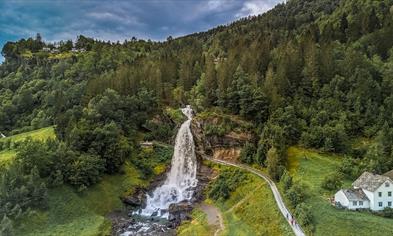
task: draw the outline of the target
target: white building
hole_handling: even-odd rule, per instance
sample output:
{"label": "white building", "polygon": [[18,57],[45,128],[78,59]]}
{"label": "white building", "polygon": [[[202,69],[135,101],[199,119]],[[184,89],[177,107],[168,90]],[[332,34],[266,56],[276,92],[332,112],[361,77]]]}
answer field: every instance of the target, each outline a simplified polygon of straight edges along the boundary
{"label": "white building", "polygon": [[338,203],[342,206],[352,210],[361,209],[370,209],[374,211],[382,210],[387,207],[393,208],[393,181],[389,176],[390,172],[383,175],[379,175],[373,174],[369,172],[364,172],[352,185],[352,189],[342,189],[338,191],[335,195],[335,200],[336,204]]}

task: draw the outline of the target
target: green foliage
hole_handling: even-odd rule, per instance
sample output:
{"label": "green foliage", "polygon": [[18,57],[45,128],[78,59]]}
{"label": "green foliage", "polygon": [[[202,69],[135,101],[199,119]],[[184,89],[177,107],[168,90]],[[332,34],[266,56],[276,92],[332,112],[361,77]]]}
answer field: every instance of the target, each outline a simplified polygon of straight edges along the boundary
{"label": "green foliage", "polygon": [[17,220],[24,214],[28,212],[32,209],[45,209],[47,206],[47,189],[45,183],[40,177],[37,168],[32,168],[25,174],[18,165],[11,165],[10,167],[2,171],[0,178],[0,215],[4,216],[2,221],[6,223],[4,231],[12,230],[11,226],[10,219]]}
{"label": "green foliage", "polygon": [[289,173],[285,170],[280,180],[283,184],[284,190],[287,191],[291,188],[293,184],[293,180]]}
{"label": "green foliage", "polygon": [[[390,235],[393,229],[390,219],[377,216],[369,212],[363,212],[347,211],[333,207],[327,199],[331,197],[331,193],[321,188],[322,183],[326,177],[335,172],[341,165],[342,161],[346,159],[343,155],[322,154],[312,150],[299,148],[295,147],[291,147],[288,151],[288,161],[289,172],[293,177],[295,182],[300,180],[309,187],[309,196],[304,203],[312,209],[313,221],[313,226],[310,228],[315,230],[309,233],[316,235],[328,235],[334,232],[339,235],[351,235],[353,232],[353,226],[357,225],[357,234],[363,236],[372,234],[385,235]],[[350,186],[354,179],[344,179],[344,187]],[[367,225],[361,222],[369,222]]]}
{"label": "green foliage", "polygon": [[246,179],[244,172],[237,169],[233,171],[225,170],[221,172],[217,179],[216,179],[211,183],[209,187],[208,194],[209,198],[216,200],[224,200],[229,198],[231,194],[231,192],[244,182]]}
{"label": "green foliage", "polygon": [[321,187],[329,191],[336,191],[340,189],[343,185],[343,179],[341,175],[337,173],[335,173],[329,176],[326,176],[323,181]]}
{"label": "green foliage", "polygon": [[137,167],[140,172],[142,177],[146,179],[152,177],[155,172],[155,168],[160,164],[169,164],[173,154],[173,149],[168,146],[164,146],[155,144],[152,148],[143,148],[139,150],[138,154],[132,157],[131,161],[133,165]]}
{"label": "green foliage", "polygon": [[13,236],[14,234],[13,224],[11,220],[5,215],[4,215],[0,223],[0,235],[5,236]]}
{"label": "green foliage", "polygon": [[387,218],[393,218],[393,209],[388,207],[384,208],[380,213],[377,213],[377,214]]}
{"label": "green foliage", "polygon": [[273,179],[278,180],[280,176],[281,177],[284,170],[285,169],[282,164],[281,165],[283,159],[282,157],[283,153],[282,155],[275,147],[271,147],[273,148],[270,148],[267,154],[266,164],[268,173]]}
{"label": "green foliage", "polygon": [[306,186],[302,183],[295,182],[288,190],[285,194],[285,195],[290,202],[293,208],[294,206],[294,208],[299,204],[304,202],[308,196],[308,190]]}
{"label": "green foliage", "polygon": [[[249,173],[245,173],[246,179],[243,183],[237,186],[231,193],[229,198],[225,200],[221,199],[213,202],[220,210],[223,217],[225,228],[225,230],[220,232],[220,234],[229,236],[244,235],[291,235],[293,234],[288,224],[277,207],[272,193],[267,183],[261,178],[255,175]],[[221,167],[216,171],[225,172],[223,171],[235,172],[238,168],[230,167]]]}
{"label": "green foliage", "polygon": [[69,175],[68,179],[70,184],[74,185],[79,186],[79,190],[82,190],[91,185],[96,183],[100,180],[105,169],[105,161],[99,157],[93,155],[83,154],[76,157],[70,164],[68,175]]}
{"label": "green foliage", "polygon": [[295,212],[294,214],[297,220],[300,224],[305,226],[309,226],[313,224],[313,217],[311,209],[308,205],[304,203],[300,203],[300,204],[296,206]]}
{"label": "green foliage", "polygon": [[256,149],[254,144],[247,142],[242,149],[240,155],[240,161],[244,163],[251,164],[254,162],[254,156],[256,152]]}

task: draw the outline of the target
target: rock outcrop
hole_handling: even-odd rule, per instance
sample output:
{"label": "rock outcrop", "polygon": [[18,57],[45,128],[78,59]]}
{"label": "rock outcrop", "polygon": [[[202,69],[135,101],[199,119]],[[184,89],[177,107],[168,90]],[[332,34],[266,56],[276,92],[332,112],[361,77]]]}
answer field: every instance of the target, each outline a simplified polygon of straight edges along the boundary
{"label": "rock outcrop", "polygon": [[193,204],[187,201],[183,201],[183,202],[172,204],[169,206],[168,213],[169,214],[168,219],[169,220],[168,227],[175,228],[180,225],[182,221],[191,219],[190,215],[193,209]]}
{"label": "rock outcrop", "polygon": [[245,143],[252,139],[252,135],[248,132],[236,130],[237,131],[230,131],[223,135],[208,135],[205,130],[208,125],[217,125],[217,119],[201,119],[195,118],[192,123],[191,128],[193,134],[196,147],[196,152],[199,159],[203,158],[206,155],[213,158],[218,159],[230,161],[237,162],[240,156],[241,150]]}

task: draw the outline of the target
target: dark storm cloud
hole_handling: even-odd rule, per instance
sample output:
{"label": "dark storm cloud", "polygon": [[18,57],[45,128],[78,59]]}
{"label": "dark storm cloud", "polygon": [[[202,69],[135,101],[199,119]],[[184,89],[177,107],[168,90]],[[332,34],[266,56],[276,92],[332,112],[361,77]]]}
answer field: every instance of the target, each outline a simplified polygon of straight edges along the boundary
{"label": "dark storm cloud", "polygon": [[26,37],[33,37],[38,31],[46,41],[54,41],[72,39],[81,34],[103,40],[120,41],[133,37],[156,40],[164,40],[168,35],[178,36],[206,30],[217,25],[224,24],[248,15],[255,15],[266,11],[283,0],[161,0],[103,1],[51,0],[24,0],[12,1],[0,0],[0,47],[6,42]]}

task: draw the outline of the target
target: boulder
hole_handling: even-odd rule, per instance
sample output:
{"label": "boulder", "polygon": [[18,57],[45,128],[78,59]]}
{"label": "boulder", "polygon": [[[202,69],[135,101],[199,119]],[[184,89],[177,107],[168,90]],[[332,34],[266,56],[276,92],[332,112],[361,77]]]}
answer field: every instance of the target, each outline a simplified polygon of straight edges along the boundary
{"label": "boulder", "polygon": [[182,221],[191,219],[190,215],[193,208],[192,204],[186,201],[184,201],[179,203],[173,204],[170,205],[168,211],[168,218],[169,222],[168,226],[172,228],[175,228],[180,225]]}
{"label": "boulder", "polygon": [[127,196],[125,196],[121,197],[122,202],[127,205],[134,207],[144,207],[144,206],[146,203],[146,194],[145,190],[141,188],[137,188],[134,194]]}

